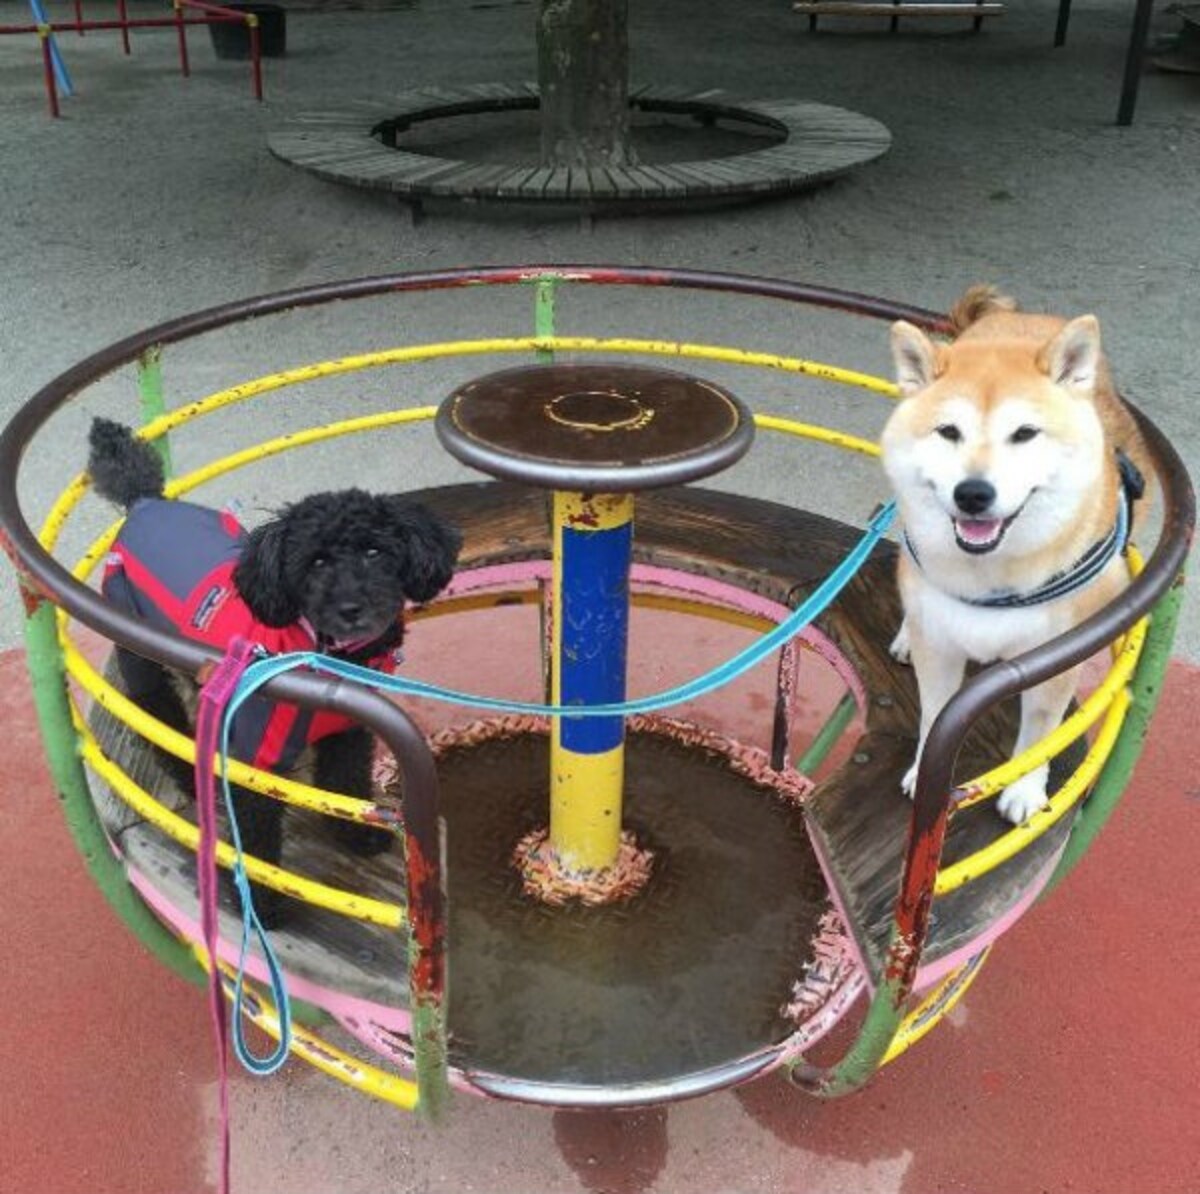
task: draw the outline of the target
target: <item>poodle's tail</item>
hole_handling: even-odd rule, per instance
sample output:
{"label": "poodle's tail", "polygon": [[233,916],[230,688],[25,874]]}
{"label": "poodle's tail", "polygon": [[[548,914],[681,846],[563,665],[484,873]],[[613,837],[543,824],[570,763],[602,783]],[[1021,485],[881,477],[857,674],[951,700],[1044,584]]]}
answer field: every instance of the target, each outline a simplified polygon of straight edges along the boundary
{"label": "poodle's tail", "polygon": [[161,459],[149,444],[138,438],[123,424],[97,417],[92,424],[89,435],[90,449],[88,467],[95,492],[126,510],[139,499],[162,496],[165,478]]}

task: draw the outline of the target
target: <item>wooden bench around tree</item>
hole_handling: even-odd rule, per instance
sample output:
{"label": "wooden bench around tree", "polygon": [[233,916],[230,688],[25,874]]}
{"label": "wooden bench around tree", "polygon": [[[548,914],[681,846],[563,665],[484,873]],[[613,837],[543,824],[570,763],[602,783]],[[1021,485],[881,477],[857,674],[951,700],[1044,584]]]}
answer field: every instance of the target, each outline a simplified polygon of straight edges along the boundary
{"label": "wooden bench around tree", "polygon": [[890,145],[890,132],[877,120],[833,106],[788,99],[743,100],[716,90],[634,89],[630,96],[631,107],[639,111],[689,116],[701,122],[728,121],[753,126],[775,135],[775,142],[749,152],[719,157],[588,169],[459,160],[403,148],[403,132],[418,124],[458,117],[538,109],[537,86],[481,84],[457,88],[429,88],[404,92],[385,101],[299,115],[269,137],[269,148],[278,158],[333,182],[391,192],[417,208],[427,198],[570,205],[586,210],[686,206],[787,193],[815,185],[884,154]]}

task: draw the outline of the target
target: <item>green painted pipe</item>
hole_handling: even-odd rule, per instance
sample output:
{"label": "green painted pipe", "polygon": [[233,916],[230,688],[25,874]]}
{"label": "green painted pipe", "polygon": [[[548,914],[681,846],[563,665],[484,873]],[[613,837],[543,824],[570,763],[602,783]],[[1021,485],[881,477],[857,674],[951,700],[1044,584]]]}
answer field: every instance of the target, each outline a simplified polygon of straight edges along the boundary
{"label": "green painted pipe", "polygon": [[846,693],[841,699],[794,767],[799,774],[810,777],[823,762],[855,716],[858,707],[852,693]]}
{"label": "green painted pipe", "polygon": [[[554,337],[556,328],[555,305],[557,279],[553,277],[538,277],[535,286],[535,300],[534,317],[535,335],[539,337]],[[536,351],[536,359],[541,363],[552,363],[554,359],[553,350],[541,349]]]}
{"label": "green painted pipe", "polygon": [[[792,1083],[809,1094],[828,1099],[839,1097],[860,1089],[880,1067],[905,1016],[906,1000],[900,996],[901,979],[884,977],[872,998],[862,1025],[852,1045],[838,1062],[829,1067],[815,1067],[801,1058],[787,1064],[787,1076]],[[892,956],[892,947],[896,942],[896,931],[894,927],[888,956]]]}
{"label": "green painted pipe", "polygon": [[[146,349],[137,359],[137,382],[141,408],[141,418],[144,425],[163,415],[165,411],[161,365],[161,344]],[[154,441],[153,446],[161,458],[165,476],[170,479],[174,474],[169,438],[164,434]]]}
{"label": "green painted pipe", "polygon": [[1045,898],[1076,865],[1089,848],[1119,802],[1141,753],[1164,682],[1184,590],[1182,571],[1174,586],[1162,596],[1152,612],[1150,626],[1140,659],[1130,684],[1133,699],[1111,753],[1077,817],[1063,854],[1041,897]]}
{"label": "green painted pipe", "polygon": [[155,917],[128,882],[123,865],[114,854],[92,802],[90,788],[79,753],[67,693],[65,669],[57,635],[55,605],[33,593],[26,577],[18,578],[28,612],[25,624],[27,661],[36,713],[53,781],[62,803],[67,826],[90,874],[113,910],[152,954],[182,978],[200,987],[206,983],[205,973],[188,946],[177,938]]}

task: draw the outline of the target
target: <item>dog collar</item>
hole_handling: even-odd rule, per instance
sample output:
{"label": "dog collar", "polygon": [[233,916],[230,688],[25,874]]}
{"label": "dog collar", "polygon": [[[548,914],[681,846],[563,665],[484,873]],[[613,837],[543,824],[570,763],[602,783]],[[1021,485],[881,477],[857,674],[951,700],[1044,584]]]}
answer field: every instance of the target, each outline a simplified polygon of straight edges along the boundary
{"label": "dog collar", "polygon": [[[1116,453],[1121,482],[1120,499],[1115,523],[1109,534],[1095,543],[1069,568],[1055,575],[1031,591],[1001,590],[979,598],[957,597],[963,603],[982,608],[1027,608],[1059,599],[1085,587],[1098,577],[1117,554],[1124,551],[1129,539],[1134,502],[1143,495],[1145,484],[1140,470],[1122,450]],[[904,545],[915,565],[922,567],[915,546],[906,531],[903,536]]]}

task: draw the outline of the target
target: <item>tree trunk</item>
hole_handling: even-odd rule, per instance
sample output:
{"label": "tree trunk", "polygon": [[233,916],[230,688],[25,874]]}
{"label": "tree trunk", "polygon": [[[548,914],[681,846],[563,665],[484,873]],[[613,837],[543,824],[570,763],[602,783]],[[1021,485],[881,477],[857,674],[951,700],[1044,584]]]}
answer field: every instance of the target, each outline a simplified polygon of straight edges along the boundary
{"label": "tree trunk", "polygon": [[538,76],[541,98],[541,164],[555,167],[625,165],[635,160],[629,142],[628,67],[628,0],[540,0],[537,21]]}

